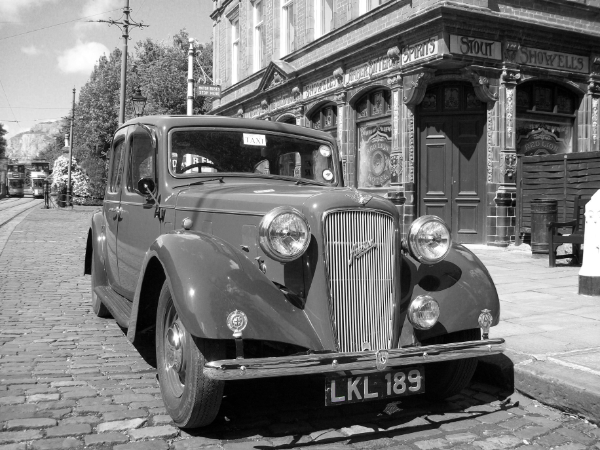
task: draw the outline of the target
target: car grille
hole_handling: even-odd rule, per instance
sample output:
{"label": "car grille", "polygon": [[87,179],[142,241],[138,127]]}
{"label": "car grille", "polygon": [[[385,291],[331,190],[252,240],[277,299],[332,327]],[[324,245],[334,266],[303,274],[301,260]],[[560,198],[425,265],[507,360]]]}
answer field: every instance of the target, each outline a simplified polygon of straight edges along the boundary
{"label": "car grille", "polygon": [[[325,249],[330,295],[330,310],[340,352],[385,349],[391,348],[394,301],[394,225],[392,216],[377,211],[361,210],[346,210],[328,213],[325,217],[324,226]],[[359,257],[351,257],[354,252]]]}

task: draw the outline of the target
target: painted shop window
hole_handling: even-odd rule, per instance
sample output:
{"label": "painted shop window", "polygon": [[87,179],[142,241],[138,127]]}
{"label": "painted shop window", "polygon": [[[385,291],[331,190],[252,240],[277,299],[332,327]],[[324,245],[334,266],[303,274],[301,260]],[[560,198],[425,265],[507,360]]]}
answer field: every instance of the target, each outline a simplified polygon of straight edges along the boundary
{"label": "painted shop window", "polygon": [[282,57],[294,51],[295,37],[294,35],[295,31],[295,25],[294,2],[293,0],[281,0],[281,55]]}
{"label": "painted shop window", "polygon": [[527,156],[570,153],[573,149],[575,123],[578,101],[577,95],[562,87],[555,84],[542,82],[529,82],[517,87],[516,94],[516,144],[518,153]]}
{"label": "painted shop window", "polygon": [[474,88],[470,85],[463,84],[459,85],[434,85],[428,89],[419,107],[421,112],[443,112],[452,113],[450,112],[476,111],[481,110],[486,108],[486,104],[478,99],[475,93]]}
{"label": "painted shop window", "polygon": [[331,133],[335,138],[337,135],[337,107],[334,105],[327,105],[322,108],[314,113],[310,118],[311,128],[326,131]]}
{"label": "painted shop window", "polygon": [[390,94],[390,90],[378,90],[367,95],[358,101],[356,107],[358,155],[358,188],[381,188],[390,186],[391,180],[390,160],[392,137]]}
{"label": "painted shop window", "polygon": [[254,18],[253,23],[254,23],[253,38],[253,67],[255,72],[262,68],[265,44],[264,18],[263,13],[263,0],[257,0],[254,2],[253,13]]}

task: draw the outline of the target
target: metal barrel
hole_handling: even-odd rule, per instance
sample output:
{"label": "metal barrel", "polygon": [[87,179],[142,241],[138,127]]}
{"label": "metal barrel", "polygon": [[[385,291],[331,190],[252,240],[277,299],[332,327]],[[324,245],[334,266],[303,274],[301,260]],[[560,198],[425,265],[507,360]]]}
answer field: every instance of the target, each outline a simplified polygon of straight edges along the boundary
{"label": "metal barrel", "polygon": [[531,243],[532,253],[548,254],[549,252],[548,224],[557,220],[557,212],[558,200],[551,198],[540,198],[531,200]]}

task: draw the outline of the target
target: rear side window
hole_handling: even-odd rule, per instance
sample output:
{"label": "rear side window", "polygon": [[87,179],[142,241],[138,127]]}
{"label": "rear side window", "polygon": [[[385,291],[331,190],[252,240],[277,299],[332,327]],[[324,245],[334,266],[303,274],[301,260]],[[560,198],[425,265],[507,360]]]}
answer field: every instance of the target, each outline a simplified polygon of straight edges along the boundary
{"label": "rear side window", "polygon": [[155,152],[152,143],[152,138],[145,129],[137,128],[134,132],[130,134],[130,154],[128,182],[128,189],[135,192],[139,180],[143,178],[150,178],[155,179]]}
{"label": "rear side window", "polygon": [[112,193],[117,193],[121,185],[121,180],[123,175],[124,157],[124,147],[126,130],[120,130],[115,137],[113,145],[113,150],[111,160],[111,164],[110,177],[108,185],[108,191]]}

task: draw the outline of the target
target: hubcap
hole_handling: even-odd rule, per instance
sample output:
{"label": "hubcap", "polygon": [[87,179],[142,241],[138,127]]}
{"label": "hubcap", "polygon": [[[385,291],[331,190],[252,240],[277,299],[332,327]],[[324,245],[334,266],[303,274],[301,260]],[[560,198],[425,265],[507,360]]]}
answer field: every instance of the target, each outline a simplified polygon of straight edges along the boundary
{"label": "hubcap", "polygon": [[182,340],[182,333],[177,323],[175,323],[167,330],[166,355],[166,360],[167,366],[178,372],[180,371],[181,367],[183,353]]}
{"label": "hubcap", "polygon": [[187,363],[186,365],[186,343],[185,330],[172,303],[167,309],[164,319],[164,327],[163,342],[164,356],[165,386],[175,397],[181,397],[185,388]]}

